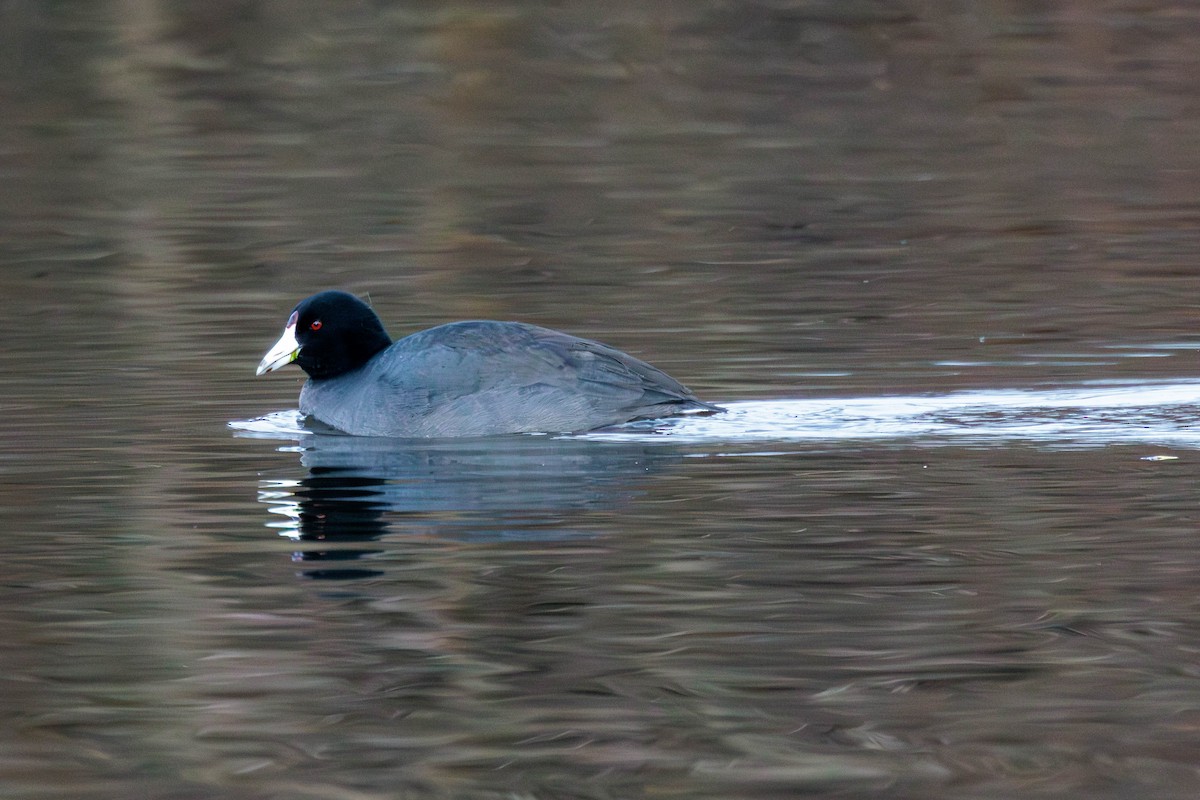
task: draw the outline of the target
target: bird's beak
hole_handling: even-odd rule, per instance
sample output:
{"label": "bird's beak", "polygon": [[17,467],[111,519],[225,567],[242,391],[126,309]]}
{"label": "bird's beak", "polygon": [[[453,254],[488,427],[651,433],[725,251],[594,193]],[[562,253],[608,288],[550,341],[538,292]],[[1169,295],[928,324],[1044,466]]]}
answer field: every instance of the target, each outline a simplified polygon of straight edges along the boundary
{"label": "bird's beak", "polygon": [[299,354],[300,348],[295,336],[296,314],[293,313],[281,337],[263,358],[256,370],[256,375],[260,376],[284,366],[295,361]]}

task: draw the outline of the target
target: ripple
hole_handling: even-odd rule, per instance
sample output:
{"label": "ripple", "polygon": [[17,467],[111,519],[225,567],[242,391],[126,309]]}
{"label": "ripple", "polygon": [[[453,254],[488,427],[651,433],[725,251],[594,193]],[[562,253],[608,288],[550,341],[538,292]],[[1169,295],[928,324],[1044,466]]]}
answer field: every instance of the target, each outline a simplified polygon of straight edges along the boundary
{"label": "ripple", "polygon": [[[1200,414],[1200,381],[1158,383],[1097,382],[1048,389],[967,391],[941,395],[911,395],[742,401],[723,404],[726,412],[708,417],[687,417],[639,422],[570,437],[585,440],[721,446],[731,444],[782,442],[831,443],[854,441],[901,442],[928,444],[991,444],[1024,442],[1047,446],[1102,446],[1112,444],[1151,444],[1180,447],[1200,447],[1200,431],[1193,423]],[[228,424],[242,437],[296,440],[313,433],[297,410],[290,410]]]}

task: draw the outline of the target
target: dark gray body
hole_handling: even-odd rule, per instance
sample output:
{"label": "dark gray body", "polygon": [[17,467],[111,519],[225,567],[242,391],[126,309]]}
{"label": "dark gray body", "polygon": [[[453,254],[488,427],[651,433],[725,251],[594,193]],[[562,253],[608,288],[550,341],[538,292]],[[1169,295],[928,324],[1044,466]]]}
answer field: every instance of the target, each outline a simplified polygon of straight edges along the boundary
{"label": "dark gray body", "polygon": [[510,322],[475,321],[450,323],[405,337],[377,355],[361,368],[329,379],[308,379],[300,394],[300,411],[349,434],[397,437],[462,437],[527,432],[579,432],[634,420],[666,417],[690,411],[714,411],[718,408],[700,401],[685,387],[653,366],[605,345],[536,326]]}

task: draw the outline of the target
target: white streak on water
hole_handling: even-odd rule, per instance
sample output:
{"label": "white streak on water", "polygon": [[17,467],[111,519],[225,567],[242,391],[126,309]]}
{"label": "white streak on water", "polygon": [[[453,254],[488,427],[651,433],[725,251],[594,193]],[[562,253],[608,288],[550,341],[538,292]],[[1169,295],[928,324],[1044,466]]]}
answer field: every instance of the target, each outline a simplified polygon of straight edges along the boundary
{"label": "white streak on water", "polygon": [[[579,436],[588,440],[656,444],[713,445],[758,443],[890,443],[995,445],[1023,443],[1045,446],[1093,447],[1114,444],[1152,444],[1187,448],[1200,447],[1200,381],[1160,383],[1093,383],[1043,389],[966,391],[947,394],[819,398],[724,403],[726,412],[708,417],[687,417],[638,423]],[[302,418],[296,411],[282,411],[254,420],[230,422],[240,436],[295,440],[307,435]]]}

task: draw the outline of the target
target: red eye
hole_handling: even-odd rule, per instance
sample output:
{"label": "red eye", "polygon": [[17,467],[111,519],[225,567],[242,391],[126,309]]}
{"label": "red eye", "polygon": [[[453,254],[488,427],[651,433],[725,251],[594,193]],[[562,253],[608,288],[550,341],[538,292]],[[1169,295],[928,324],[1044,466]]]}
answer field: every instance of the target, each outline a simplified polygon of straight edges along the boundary
{"label": "red eye", "polygon": [[316,320],[311,323],[310,328],[311,330],[316,331],[320,330],[322,326],[322,322],[320,320]]}

